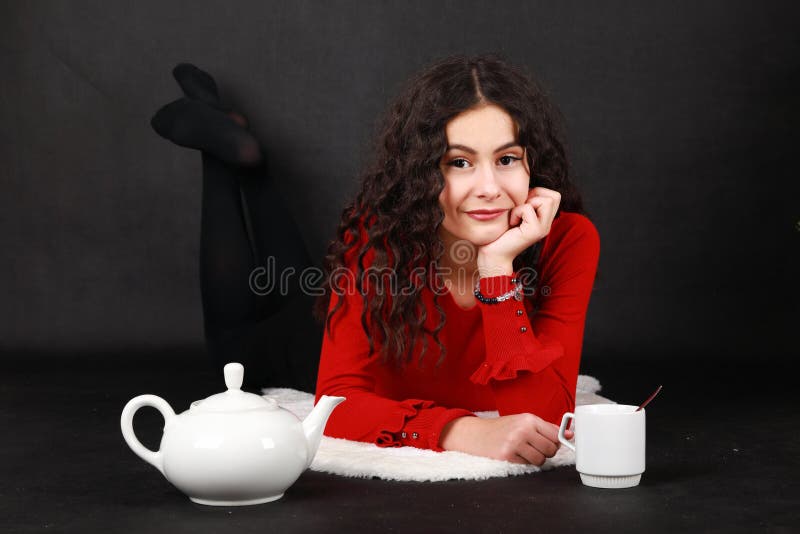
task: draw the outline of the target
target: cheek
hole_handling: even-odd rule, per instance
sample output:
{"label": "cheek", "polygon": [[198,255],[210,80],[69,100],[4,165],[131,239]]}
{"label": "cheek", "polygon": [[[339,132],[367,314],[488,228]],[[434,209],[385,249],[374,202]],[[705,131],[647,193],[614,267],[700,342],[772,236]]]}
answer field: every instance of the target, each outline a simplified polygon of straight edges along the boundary
{"label": "cheek", "polygon": [[439,203],[446,215],[454,210],[454,206],[450,188],[446,186],[439,195]]}
{"label": "cheek", "polygon": [[512,197],[515,203],[515,205],[519,205],[523,203],[527,200],[529,192],[529,176],[525,175],[526,176],[520,178],[520,180],[516,186]]}

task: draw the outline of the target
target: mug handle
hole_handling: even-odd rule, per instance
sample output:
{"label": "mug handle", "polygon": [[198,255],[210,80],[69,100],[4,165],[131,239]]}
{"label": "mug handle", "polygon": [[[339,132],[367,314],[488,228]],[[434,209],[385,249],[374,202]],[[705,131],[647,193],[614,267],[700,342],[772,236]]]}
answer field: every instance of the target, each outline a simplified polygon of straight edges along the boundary
{"label": "mug handle", "polygon": [[574,452],[576,449],[574,445],[565,438],[565,430],[566,432],[568,422],[572,419],[574,419],[574,413],[568,412],[563,415],[561,423],[558,434],[558,438],[560,442],[566,446]]}
{"label": "mug handle", "polygon": [[164,475],[162,454],[161,451],[153,451],[147,448],[138,440],[133,429],[133,418],[136,411],[141,408],[147,406],[153,407],[160,411],[165,420],[165,428],[176,415],[170,405],[163,399],[154,395],[141,395],[132,399],[127,403],[122,412],[120,423],[123,436],[126,442],[133,451],[141,458],[155,467]]}

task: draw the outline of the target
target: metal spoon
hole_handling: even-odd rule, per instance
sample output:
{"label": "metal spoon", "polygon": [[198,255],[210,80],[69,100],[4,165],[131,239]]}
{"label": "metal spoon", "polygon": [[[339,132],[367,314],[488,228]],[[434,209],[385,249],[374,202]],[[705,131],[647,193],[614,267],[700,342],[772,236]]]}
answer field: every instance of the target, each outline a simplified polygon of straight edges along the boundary
{"label": "metal spoon", "polygon": [[638,407],[636,411],[640,411],[641,410],[654,399],[661,390],[663,385],[659,385],[657,389]]}

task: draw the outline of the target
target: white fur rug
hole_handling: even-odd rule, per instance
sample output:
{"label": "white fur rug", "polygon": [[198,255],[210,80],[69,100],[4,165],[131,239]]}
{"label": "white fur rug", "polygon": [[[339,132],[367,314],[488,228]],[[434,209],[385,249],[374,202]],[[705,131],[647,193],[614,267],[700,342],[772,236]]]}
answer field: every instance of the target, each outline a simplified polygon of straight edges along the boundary
{"label": "white fur rug", "polygon": [[[373,444],[323,436],[318,451],[309,469],[350,477],[375,478],[398,481],[439,481],[455,479],[472,479],[477,480],[538,472],[575,463],[575,453],[562,445],[556,455],[545,462],[542,467],[526,464],[519,464],[452,451],[437,452],[408,446],[383,448]],[[314,394],[283,388],[264,388],[263,394],[274,399],[284,408],[304,419],[313,408]],[[579,375],[577,385],[577,405],[615,402],[597,394],[601,388],[599,382],[591,376]],[[498,417],[498,412],[474,412],[481,417]]]}

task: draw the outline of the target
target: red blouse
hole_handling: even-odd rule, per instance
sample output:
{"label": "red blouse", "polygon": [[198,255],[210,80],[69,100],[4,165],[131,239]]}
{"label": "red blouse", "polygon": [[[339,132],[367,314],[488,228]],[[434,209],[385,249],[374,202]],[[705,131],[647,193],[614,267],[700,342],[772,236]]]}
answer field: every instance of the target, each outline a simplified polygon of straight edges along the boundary
{"label": "red blouse", "polygon": [[[470,309],[461,308],[445,288],[438,300],[446,315],[446,321],[438,336],[448,351],[440,368],[435,366],[440,354],[439,348],[429,335],[427,352],[420,367],[417,360],[422,346],[416,346],[413,362],[400,372],[390,363],[382,366],[377,341],[374,354],[369,356],[369,343],[361,325],[362,295],[356,291],[344,291],[342,297],[332,291],[329,311],[341,297],[347,302],[332,318],[331,335],[325,330],[321,352],[315,404],[323,394],[347,397],[331,414],[324,432],[327,436],[374,443],[383,447],[404,445],[441,451],[440,434],[445,424],[456,418],[475,415],[473,411],[497,410],[501,416],[529,412],[557,425],[564,412],[573,411],[586,313],[599,259],[599,234],[591,221],[582,214],[559,211],[544,242],[539,261],[537,296],[540,309],[536,313],[528,298],[520,302],[512,298],[496,304],[478,303]],[[495,297],[512,289],[511,276],[494,276],[480,279],[482,295]],[[440,319],[433,302],[434,292],[426,287],[420,295],[428,312],[426,325],[433,329]],[[374,255],[367,252],[367,267]]]}

